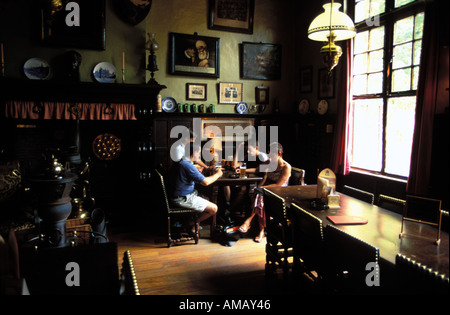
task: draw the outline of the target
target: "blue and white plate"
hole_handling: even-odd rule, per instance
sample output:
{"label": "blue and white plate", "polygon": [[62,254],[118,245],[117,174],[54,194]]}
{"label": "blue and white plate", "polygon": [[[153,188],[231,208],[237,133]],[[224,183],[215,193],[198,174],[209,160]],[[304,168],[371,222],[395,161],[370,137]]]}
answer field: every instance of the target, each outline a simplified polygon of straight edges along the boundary
{"label": "blue and white plate", "polygon": [[167,97],[162,100],[162,110],[166,112],[174,112],[176,109],[177,111],[177,103],[175,99],[171,97]]}
{"label": "blue and white plate", "polygon": [[93,71],[93,75],[96,81],[102,83],[114,83],[116,79],[116,68],[111,64],[107,62],[101,62],[94,67]]}
{"label": "blue and white plate", "polygon": [[50,77],[51,73],[51,69],[49,65],[45,60],[38,58],[32,58],[28,60],[27,60],[25,64],[24,65],[24,72],[27,78],[34,80],[46,80]]}
{"label": "blue and white plate", "polygon": [[248,103],[242,102],[241,102],[236,105],[236,111],[240,114],[245,114],[247,113],[249,108],[247,104]]}

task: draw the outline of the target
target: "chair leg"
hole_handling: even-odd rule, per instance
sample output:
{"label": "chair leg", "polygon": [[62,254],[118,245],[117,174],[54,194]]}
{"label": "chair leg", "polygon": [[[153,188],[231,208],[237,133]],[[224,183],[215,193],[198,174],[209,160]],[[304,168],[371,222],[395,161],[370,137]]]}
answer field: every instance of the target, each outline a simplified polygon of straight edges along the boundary
{"label": "chair leg", "polygon": [[168,247],[172,247],[171,246],[173,243],[173,241],[171,237],[171,223],[170,214],[168,217],[168,225],[167,230],[168,228],[167,243]]}

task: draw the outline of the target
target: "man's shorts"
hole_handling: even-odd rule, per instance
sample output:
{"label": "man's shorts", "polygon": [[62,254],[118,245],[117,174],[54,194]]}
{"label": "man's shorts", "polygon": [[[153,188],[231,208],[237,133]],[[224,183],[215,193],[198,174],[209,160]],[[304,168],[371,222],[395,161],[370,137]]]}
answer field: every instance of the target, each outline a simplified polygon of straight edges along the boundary
{"label": "man's shorts", "polygon": [[195,189],[194,192],[186,196],[174,197],[170,200],[172,205],[179,207],[195,210],[199,212],[203,212],[209,203],[209,201],[199,196],[197,191]]}

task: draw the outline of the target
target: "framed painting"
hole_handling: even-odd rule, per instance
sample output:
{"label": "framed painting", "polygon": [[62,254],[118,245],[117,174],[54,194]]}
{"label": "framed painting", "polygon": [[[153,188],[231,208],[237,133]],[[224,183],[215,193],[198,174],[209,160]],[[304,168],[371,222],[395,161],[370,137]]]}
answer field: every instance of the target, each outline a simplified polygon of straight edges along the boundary
{"label": "framed painting", "polygon": [[206,101],[207,99],[207,84],[195,83],[186,83],[186,100],[191,100]]}
{"label": "framed painting", "polygon": [[[245,119],[244,118],[228,119],[202,118],[201,123],[201,127],[202,141],[206,141],[208,138],[213,137],[221,136],[223,141],[227,142],[236,140],[236,137],[242,137],[248,138],[248,134],[245,134],[245,131],[251,132],[254,127],[254,118]],[[233,131],[242,131],[234,134],[227,133],[227,129]]]}
{"label": "framed painting", "polygon": [[300,93],[308,93],[312,92],[313,72],[312,67],[306,67],[300,69],[299,74],[300,89]]}
{"label": "framed painting", "polygon": [[209,8],[208,25],[209,29],[234,32],[250,34],[253,34],[253,26],[254,14],[255,0],[209,0]]}
{"label": "framed painting", "polygon": [[219,38],[185,34],[175,33],[169,33],[169,70],[170,74],[179,75],[198,76],[218,78],[220,77],[220,40]]}
{"label": "framed painting", "polygon": [[226,104],[236,104],[242,101],[243,89],[243,84],[241,83],[236,83],[223,82],[219,83],[219,103]]}
{"label": "framed painting", "polygon": [[45,44],[62,47],[83,48],[97,50],[106,50],[105,11],[105,0],[99,0],[95,1],[87,0],[62,0],[60,1],[41,1],[40,7],[41,37],[41,41]]}
{"label": "framed painting", "polygon": [[241,78],[246,79],[271,80],[277,80],[281,79],[281,45],[271,44],[257,43],[243,42],[241,48]]}
{"label": "framed painting", "polygon": [[321,68],[323,69],[319,69],[318,80],[318,97],[319,99],[330,98],[334,98],[335,88],[335,81],[334,72],[329,72],[327,68]]}

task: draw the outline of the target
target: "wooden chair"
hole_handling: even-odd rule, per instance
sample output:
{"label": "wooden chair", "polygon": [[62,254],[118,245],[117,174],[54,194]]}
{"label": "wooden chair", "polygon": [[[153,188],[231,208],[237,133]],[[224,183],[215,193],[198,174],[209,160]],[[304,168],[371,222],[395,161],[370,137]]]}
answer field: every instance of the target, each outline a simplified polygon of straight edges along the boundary
{"label": "wooden chair", "polygon": [[366,191],[362,190],[346,185],[344,185],[343,189],[343,193],[347,195],[358,199],[368,203],[373,204],[374,202],[374,194]]}
{"label": "wooden chair", "polygon": [[305,274],[308,279],[315,283],[321,283],[322,273],[324,269],[324,237],[322,220],[293,203],[291,206],[291,212],[293,236],[293,251],[294,261],[293,270],[295,275],[301,275]]}
{"label": "wooden chair", "polygon": [[[376,289],[376,281],[379,280],[378,273],[379,249],[329,224],[324,229],[325,248],[327,267],[325,271],[325,276],[328,288],[339,293],[373,293]],[[369,272],[375,272],[375,276],[370,278],[374,283],[367,284],[367,279]],[[374,268],[370,271],[365,268],[369,266]]]}
{"label": "wooden chair", "polygon": [[[167,213],[167,241],[168,247],[171,247],[173,244],[188,241],[194,240],[195,244],[198,244],[199,238],[199,224],[197,220],[198,216],[197,211],[189,209],[172,207],[170,206],[166,189],[166,186],[164,178],[156,168],[155,173],[158,178],[157,182],[159,183],[159,190],[155,196],[161,196],[161,205]],[[194,236],[184,235],[181,234],[179,238],[172,238],[171,229],[171,218],[177,216],[185,216],[189,217],[193,219],[195,223],[195,231]]]}
{"label": "wooden chair", "polygon": [[397,254],[395,261],[395,267],[397,283],[397,293],[402,294],[443,294],[448,295],[449,291],[449,278],[442,274],[440,274],[432,269],[413,260],[401,254]]}
{"label": "wooden chair", "polygon": [[290,269],[289,257],[293,257],[293,246],[291,226],[287,216],[286,204],[284,199],[272,192],[264,188],[263,190],[265,214],[266,218],[266,234],[267,238],[266,249],[266,268],[265,266],[266,275],[271,275],[280,267],[283,271],[283,275],[286,277]]}
{"label": "wooden chair", "polygon": [[404,225],[405,221],[409,221],[428,225],[432,226],[437,227],[437,232],[434,244],[439,245],[440,241],[440,235],[442,222],[442,218],[443,212],[441,208],[441,200],[410,195],[407,195],[404,209],[402,219],[402,223],[401,232],[399,236],[400,238],[408,234],[404,230]]}
{"label": "wooden chair", "polygon": [[406,203],[406,200],[396,198],[382,194],[378,195],[378,200],[377,205],[385,209],[390,210],[397,213],[403,213],[403,209]]}
{"label": "wooden chair", "polygon": [[306,170],[293,167],[291,169],[291,175],[289,179],[289,185],[305,185],[304,179],[305,177],[305,171]]}
{"label": "wooden chair", "polygon": [[128,250],[124,252],[121,273],[120,295],[140,295],[140,293],[137,280],[136,275],[131,256],[131,252]]}

